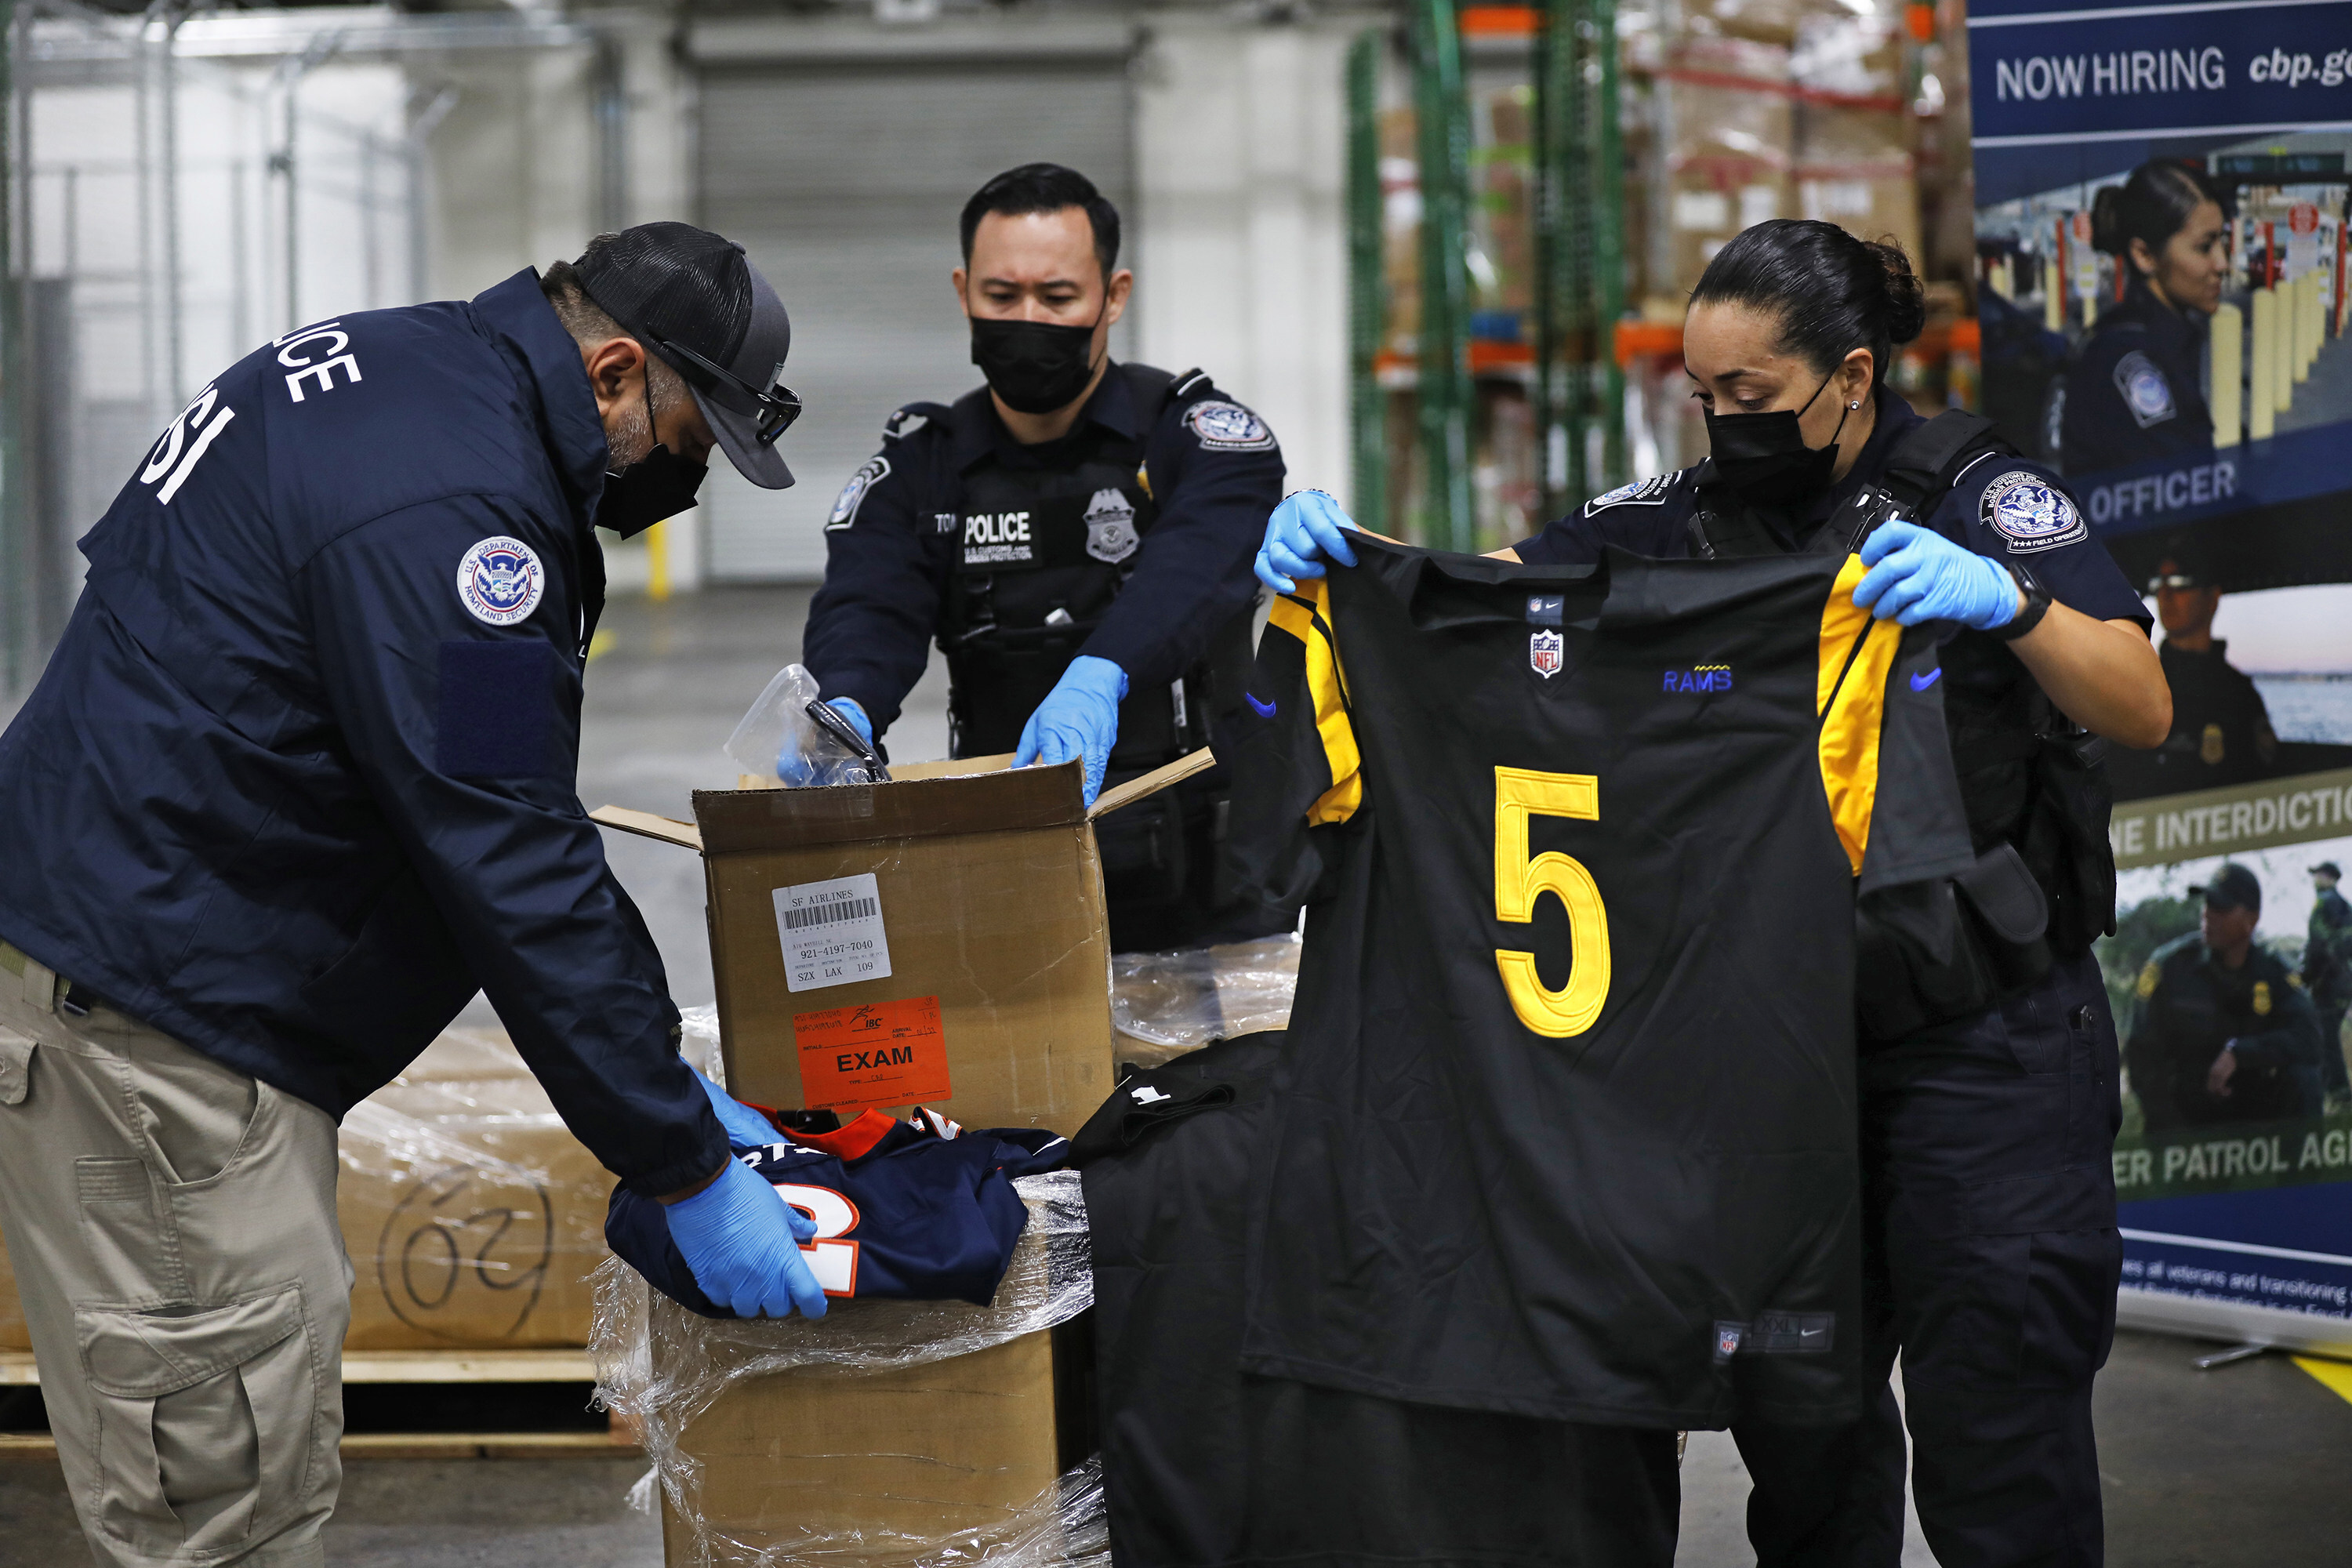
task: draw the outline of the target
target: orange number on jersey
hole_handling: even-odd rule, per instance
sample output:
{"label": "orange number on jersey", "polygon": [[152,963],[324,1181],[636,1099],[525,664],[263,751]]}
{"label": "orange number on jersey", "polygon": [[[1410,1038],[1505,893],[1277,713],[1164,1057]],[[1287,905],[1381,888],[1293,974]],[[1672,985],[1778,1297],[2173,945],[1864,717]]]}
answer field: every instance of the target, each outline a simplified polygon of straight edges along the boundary
{"label": "orange number on jersey", "polygon": [[857,1226],[861,1217],[856,1206],[844,1195],[829,1188],[794,1184],[777,1184],[773,1189],[782,1202],[809,1216],[818,1226],[813,1241],[800,1244],[804,1258],[826,1296],[855,1297],[859,1242],[839,1239]]}
{"label": "orange number on jersey", "polygon": [[1568,1038],[1590,1028],[1605,1002],[1612,979],[1606,908],[1591,875],[1579,860],[1552,850],[1529,859],[1529,816],[1598,820],[1597,776],[1553,773],[1497,766],[1496,772],[1495,885],[1497,919],[1513,924],[1531,921],[1538,897],[1548,891],[1559,897],[1570,917],[1573,952],[1568,983],[1558,992],[1544,988],[1532,952],[1497,948],[1495,954],[1500,976],[1518,1018],[1528,1029],[1549,1037]]}

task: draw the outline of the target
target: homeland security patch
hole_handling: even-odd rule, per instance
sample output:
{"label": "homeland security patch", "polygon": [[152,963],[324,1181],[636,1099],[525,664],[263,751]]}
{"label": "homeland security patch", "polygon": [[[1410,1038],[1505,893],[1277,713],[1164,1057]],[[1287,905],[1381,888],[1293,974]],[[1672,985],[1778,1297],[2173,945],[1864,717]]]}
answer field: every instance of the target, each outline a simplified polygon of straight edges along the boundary
{"label": "homeland security patch", "polygon": [[2123,355],[2116,364],[2112,378],[2126,406],[2140,428],[2146,429],[2172,419],[2178,411],[2167,375],[2143,353],[2136,349]]}
{"label": "homeland security patch", "polygon": [[2042,477],[2025,470],[2012,470],[1991,480],[1982,494],[1980,519],[2002,537],[2012,553],[2036,552],[2087,539],[2087,528],[2073,500]]}
{"label": "homeland security patch", "polygon": [[1679,474],[1667,473],[1620,487],[1593,499],[1583,508],[1583,515],[1590,516],[1601,510],[1622,504],[1662,505]]}
{"label": "homeland security patch", "polygon": [[537,609],[544,592],[543,566],[530,547],[509,536],[492,536],[481,540],[466,552],[457,571],[456,584],[461,603],[475,618],[492,626],[509,626],[527,619]]}
{"label": "homeland security patch", "polygon": [[1264,421],[1244,406],[1223,401],[1205,401],[1193,405],[1184,415],[1184,422],[1205,449],[1239,451],[1272,449],[1276,444],[1273,433]]}
{"label": "homeland security patch", "polygon": [[869,459],[856,471],[838,496],[824,526],[829,531],[851,527],[863,500],[873,486],[889,475],[891,469],[887,458],[878,454]]}
{"label": "homeland security patch", "polygon": [[1139,537],[1133,525],[1135,510],[1119,489],[1107,487],[1095,492],[1083,517],[1087,530],[1087,551],[1091,557],[1113,565],[1124,561],[1139,547]]}

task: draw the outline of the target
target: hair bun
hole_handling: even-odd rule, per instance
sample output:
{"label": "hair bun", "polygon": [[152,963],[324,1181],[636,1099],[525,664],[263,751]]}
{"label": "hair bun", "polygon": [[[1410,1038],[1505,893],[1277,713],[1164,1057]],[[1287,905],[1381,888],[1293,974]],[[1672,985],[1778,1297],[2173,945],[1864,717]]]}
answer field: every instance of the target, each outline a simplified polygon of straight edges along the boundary
{"label": "hair bun", "polygon": [[2092,246],[2097,251],[2119,257],[2125,254],[2128,243],[2124,218],[2125,186],[2117,184],[2101,187],[2095,194],[2092,208]]}
{"label": "hair bun", "polygon": [[1925,285],[1913,270],[1910,258],[1891,236],[1880,240],[1863,242],[1881,269],[1887,300],[1885,321],[1890,342],[1898,346],[1917,339],[1926,323]]}

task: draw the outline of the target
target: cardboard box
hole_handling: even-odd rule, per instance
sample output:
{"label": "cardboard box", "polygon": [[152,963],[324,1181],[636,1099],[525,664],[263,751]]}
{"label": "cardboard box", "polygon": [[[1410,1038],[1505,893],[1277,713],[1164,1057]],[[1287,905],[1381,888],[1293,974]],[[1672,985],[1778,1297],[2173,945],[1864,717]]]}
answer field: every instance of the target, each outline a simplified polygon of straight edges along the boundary
{"label": "cardboard box", "polygon": [[[439,1037],[396,1079],[352,1110],[339,1134],[338,1215],[355,1275],[347,1350],[574,1348],[588,1343],[593,1295],[584,1277],[607,1256],[602,1227],[614,1180],[567,1130],[503,1033],[455,1029]],[[13,1275],[0,1250],[0,1352],[31,1349]]]}
{"label": "cardboard box", "polygon": [[705,862],[718,1010],[729,1089],[755,1104],[903,1110],[919,1102],[971,1126],[1043,1126],[1072,1133],[1111,1090],[1108,930],[1093,820],[1213,763],[1206,749],[1103,794],[1091,812],[1082,805],[1077,764],[1012,771],[1005,757],[896,768],[891,784],[696,793],[696,826],[610,806],[592,814],[600,823],[701,850]]}
{"label": "cardboard box", "polygon": [[[812,1555],[842,1568],[878,1568],[914,1561],[918,1543],[999,1540],[1030,1523],[1061,1473],[1090,1451],[1089,1346],[1082,1321],[961,1356],[900,1370],[858,1375],[809,1369],[733,1383],[681,1435],[680,1450],[700,1475],[693,1499],[712,1550],[703,1558],[694,1528],[666,1494],[663,1508],[665,1561],[674,1568]],[[657,1300],[656,1314],[684,1310]],[[654,1344],[668,1340],[656,1321]]]}
{"label": "cardboard box", "polygon": [[535,1348],[587,1344],[593,1297],[585,1278],[607,1255],[602,1228],[615,1180],[565,1127],[541,1088],[501,1031],[447,1031],[395,1079],[349,1114],[340,1134],[339,1216],[356,1278],[346,1349]]}

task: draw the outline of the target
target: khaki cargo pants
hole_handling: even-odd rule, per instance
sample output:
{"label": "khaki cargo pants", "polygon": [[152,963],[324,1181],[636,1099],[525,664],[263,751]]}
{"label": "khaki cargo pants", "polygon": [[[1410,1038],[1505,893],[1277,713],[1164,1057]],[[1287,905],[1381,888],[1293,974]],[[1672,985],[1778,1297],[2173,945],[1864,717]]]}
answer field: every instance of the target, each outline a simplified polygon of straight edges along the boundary
{"label": "khaki cargo pants", "polygon": [[340,1488],[341,1348],[350,1317],[351,1273],[336,1218],[337,1129],[330,1117],[106,1006],[76,1008],[66,981],[0,942],[0,1224],[16,1276],[60,1461],[89,1546],[102,1568],[220,1568],[230,1563],[311,1568],[325,1562],[320,1536]]}

